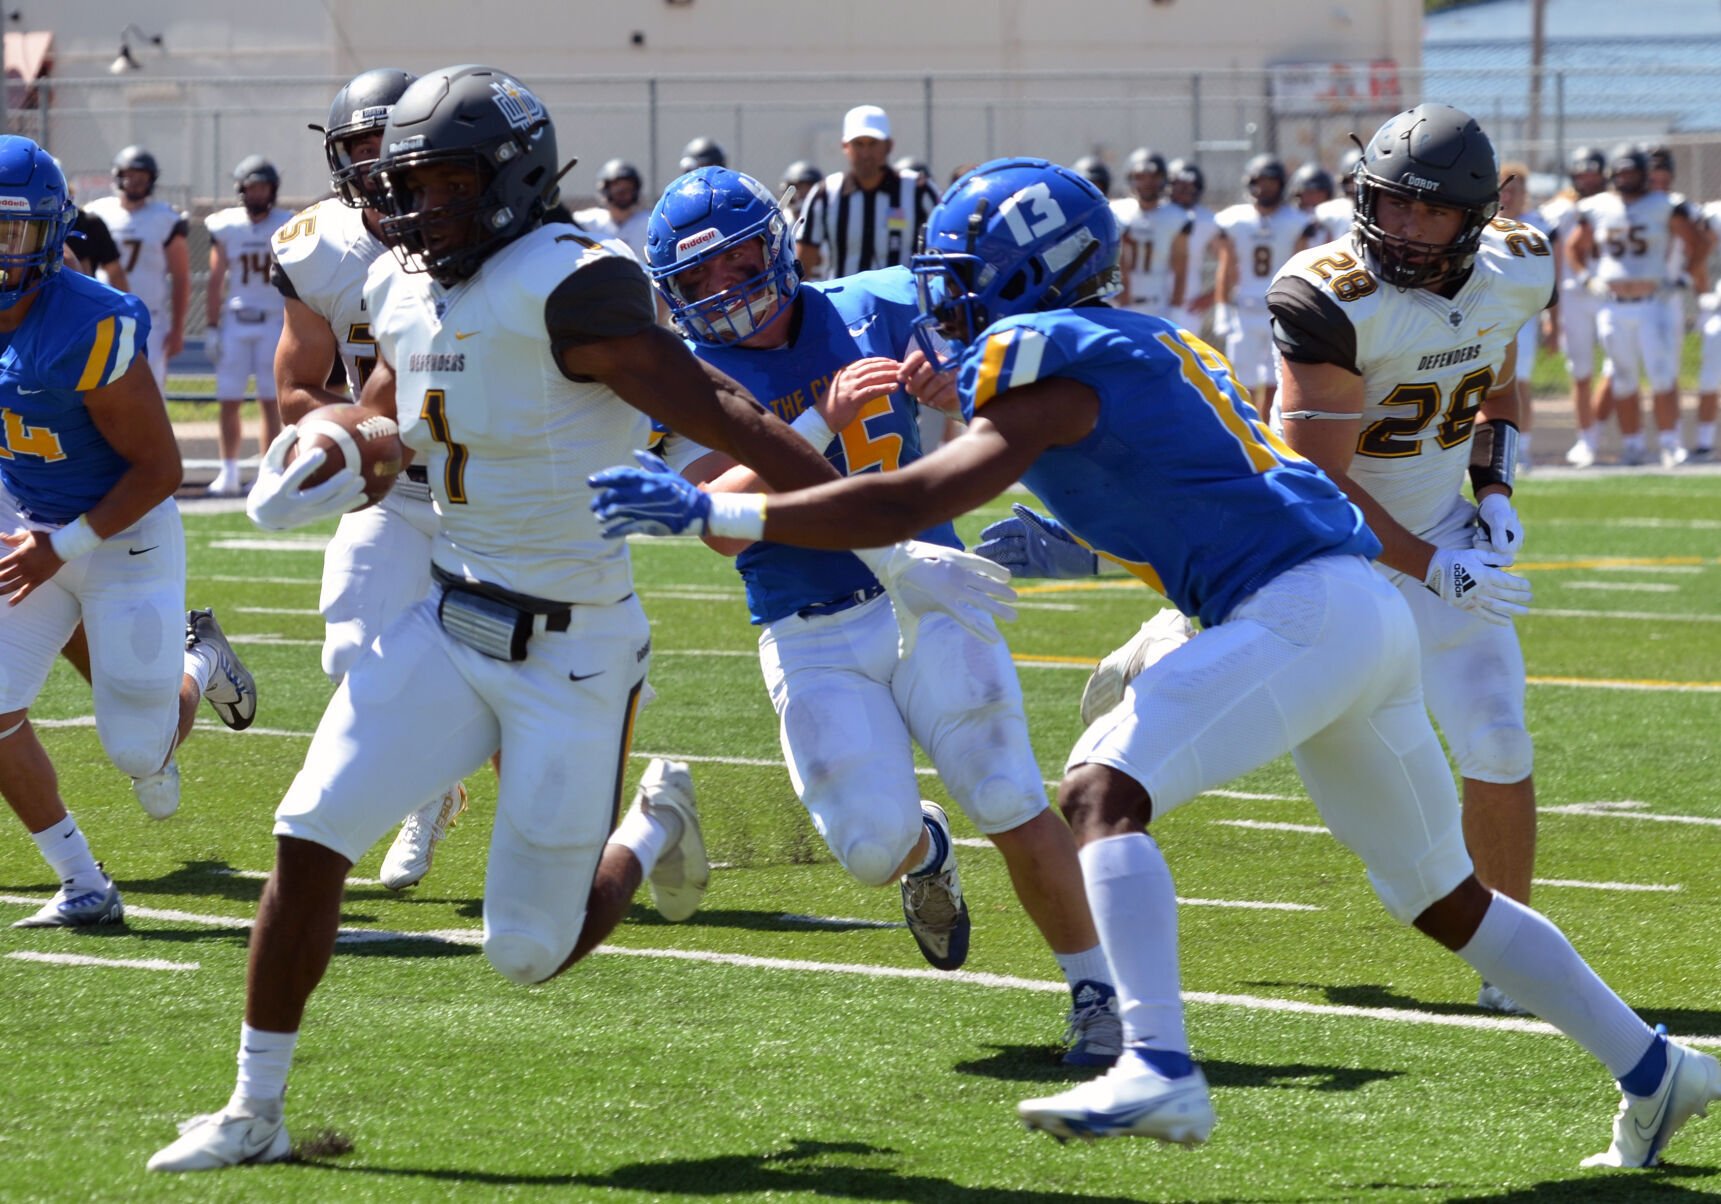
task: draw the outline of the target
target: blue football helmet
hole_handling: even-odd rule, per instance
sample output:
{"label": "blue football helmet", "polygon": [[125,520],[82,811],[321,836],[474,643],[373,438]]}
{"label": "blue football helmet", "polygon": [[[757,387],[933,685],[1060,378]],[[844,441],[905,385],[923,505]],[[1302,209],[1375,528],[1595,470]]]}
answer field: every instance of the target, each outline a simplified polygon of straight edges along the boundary
{"label": "blue football helmet", "polygon": [[[682,335],[703,346],[724,346],[746,339],[769,325],[793,302],[803,277],[788,224],[772,194],[753,177],[725,167],[707,166],[688,172],[671,183],[653,209],[647,227],[646,266],[653,283],[664,298]],[[678,276],[756,238],[763,250],[761,270],[749,278],[711,295],[689,296]]]}
{"label": "blue football helmet", "polygon": [[1018,314],[1058,309],[1114,295],[1120,289],[1118,228],[1107,200],[1093,184],[1070,169],[1039,159],[1018,158],[988,162],[954,181],[926,221],[923,250],[910,263],[918,285],[921,316],[914,324],[915,341],[938,370],[949,367],[935,334],[959,345],[970,343],[995,321]]}
{"label": "blue football helmet", "polygon": [[28,138],[0,135],[0,309],[10,308],[63,268],[63,247],[75,221],[76,210],[69,197],[67,182],[57,160]]}

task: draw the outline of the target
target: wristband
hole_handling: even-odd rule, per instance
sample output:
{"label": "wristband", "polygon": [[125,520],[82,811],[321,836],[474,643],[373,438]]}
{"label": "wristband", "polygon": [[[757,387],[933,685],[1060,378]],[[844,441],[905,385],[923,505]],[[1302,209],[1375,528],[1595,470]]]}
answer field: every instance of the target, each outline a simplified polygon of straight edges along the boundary
{"label": "wristband", "polygon": [[103,537],[96,534],[85,516],[81,515],[76,519],[51,533],[48,541],[54,552],[62,562],[69,562],[94,550],[103,542]]}
{"label": "wristband", "polygon": [[709,493],[711,511],[707,524],[707,534],[720,537],[756,541],[763,538],[766,507],[766,495],[761,493],[738,494],[734,493]]}
{"label": "wristband", "polygon": [[1469,475],[1474,493],[1491,484],[1503,485],[1509,495],[1513,491],[1518,456],[1519,432],[1515,424],[1506,419],[1496,419],[1475,425],[1469,462]]}
{"label": "wristband", "polygon": [[822,453],[835,438],[836,434],[823,417],[815,408],[809,407],[794,419],[789,425],[794,432]]}

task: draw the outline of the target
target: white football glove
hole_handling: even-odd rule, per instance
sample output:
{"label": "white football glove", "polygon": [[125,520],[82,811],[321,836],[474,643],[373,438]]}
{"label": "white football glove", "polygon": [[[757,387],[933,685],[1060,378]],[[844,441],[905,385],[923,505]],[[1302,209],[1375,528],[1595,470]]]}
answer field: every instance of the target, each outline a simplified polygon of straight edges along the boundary
{"label": "white football glove", "polygon": [[285,463],[288,450],[298,441],[297,425],[287,425],[276,437],[261,460],[258,477],[247,499],[247,514],[256,525],[265,530],[285,530],[346,513],[360,504],[365,494],[364,480],[351,465],[345,465],[327,480],[307,489],[300,486],[326,460],[326,452],[319,448],[296,458],[289,467]]}
{"label": "white football glove", "polygon": [[211,364],[216,366],[219,362],[221,342],[219,325],[212,325],[206,328],[203,341],[205,355]]}
{"label": "white football glove", "polygon": [[1472,549],[1440,549],[1431,560],[1423,582],[1427,588],[1447,602],[1496,625],[1510,625],[1515,617],[1528,612],[1532,592],[1530,583],[1523,578],[1499,569],[1494,554]]}
{"label": "white football glove", "polygon": [[1010,603],[1017,596],[1009,584],[1009,570],[982,557],[954,548],[911,540],[883,549],[860,550],[855,553],[868,567],[889,595],[899,628],[899,656],[908,657],[915,647],[921,615],[943,612],[968,631],[991,643],[1000,638],[993,620],[1013,622],[1017,615]]}
{"label": "white football glove", "polygon": [[1507,495],[1496,493],[1487,496],[1478,505],[1477,524],[1473,537],[1473,550],[1489,553],[1489,563],[1498,568],[1510,567],[1523,546],[1524,528]]}

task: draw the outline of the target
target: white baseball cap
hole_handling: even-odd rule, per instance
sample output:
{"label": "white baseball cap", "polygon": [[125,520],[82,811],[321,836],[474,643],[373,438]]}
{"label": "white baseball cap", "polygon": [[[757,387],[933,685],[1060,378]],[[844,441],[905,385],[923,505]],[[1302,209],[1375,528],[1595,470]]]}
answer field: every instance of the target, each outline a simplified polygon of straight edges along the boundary
{"label": "white baseball cap", "polygon": [[848,110],[843,123],[842,140],[844,144],[859,137],[869,137],[881,140],[891,140],[889,117],[881,107],[874,105],[861,105]]}

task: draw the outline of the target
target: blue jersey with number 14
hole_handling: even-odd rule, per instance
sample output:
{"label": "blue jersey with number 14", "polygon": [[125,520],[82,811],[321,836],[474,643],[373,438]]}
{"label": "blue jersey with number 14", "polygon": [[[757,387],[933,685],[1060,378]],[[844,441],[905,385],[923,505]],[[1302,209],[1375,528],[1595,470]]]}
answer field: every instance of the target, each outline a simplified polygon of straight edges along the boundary
{"label": "blue jersey with number 14", "polygon": [[[908,268],[894,267],[800,288],[788,346],[775,349],[691,346],[695,354],[737,380],[782,420],[789,422],[824,396],[837,372],[851,363],[870,357],[903,358],[912,344],[910,325],[918,313],[915,285]],[[870,571],[850,553],[805,549],[759,540],[736,557],[754,623],[767,623],[877,585]],[[825,455],[845,475],[902,468],[920,457],[916,402],[900,389],[865,403],[854,420],[830,443]],[[922,533],[919,539],[951,547],[962,546],[949,522]]]}
{"label": "blue jersey with number 14", "polygon": [[44,282],[22,324],[8,336],[0,334],[0,481],[18,502],[26,517],[55,526],[74,520],[106,495],[128,466],[101,435],[84,404],[83,393],[116,382],[146,349],[150,317],[139,300],[73,271],[61,271]]}
{"label": "blue jersey with number 14", "polygon": [[1279,574],[1311,558],[1329,554],[1378,555],[1381,546],[1358,510],[1332,481],[1273,434],[1245,398],[1222,355],[1159,317],[1098,306],[1011,317],[995,324],[962,353],[959,384],[964,411],[970,418],[1006,391],[1058,376],[1075,380],[1096,392],[1101,406],[1094,430],[1076,444],[1049,448],[1028,470],[1023,481],[1074,535],[1169,597],[1183,612],[1215,625],[1239,602]]}

